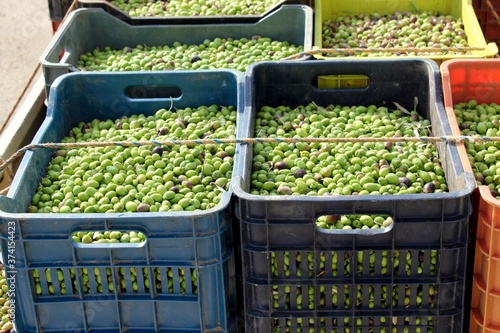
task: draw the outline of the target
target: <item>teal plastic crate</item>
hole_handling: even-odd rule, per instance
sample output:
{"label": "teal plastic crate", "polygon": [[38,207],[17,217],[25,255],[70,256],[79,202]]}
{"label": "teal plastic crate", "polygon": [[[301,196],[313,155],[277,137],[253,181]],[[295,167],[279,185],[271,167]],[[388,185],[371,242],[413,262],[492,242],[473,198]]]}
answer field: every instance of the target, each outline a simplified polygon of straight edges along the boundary
{"label": "teal plastic crate", "polygon": [[50,92],[50,87],[56,78],[69,72],[79,71],[76,66],[80,56],[97,48],[121,49],[127,46],[132,47],[140,44],[145,45],[171,45],[175,42],[189,44],[202,44],[205,39],[226,38],[250,38],[255,35],[267,36],[274,40],[282,40],[297,45],[302,45],[306,51],[312,48],[313,13],[310,7],[302,5],[284,5],[279,9],[256,23],[168,25],[132,25],[127,23],[99,8],[86,8],[78,9],[70,13],[64,23],[60,26],[53,39],[44,51],[40,58],[45,80],[47,97]]}
{"label": "teal plastic crate", "polygon": [[[232,228],[231,223],[231,191],[224,193],[218,205],[205,211],[152,213],[64,214],[26,213],[32,197],[45,173],[54,149],[38,149],[25,153],[7,196],[0,196],[0,232],[1,250],[8,276],[16,279],[15,306],[17,332],[212,332],[236,332],[235,319],[236,299]],[[154,73],[74,73],[58,78],[53,84],[48,106],[47,116],[31,143],[59,142],[76,124],[97,119],[114,119],[135,114],[150,115],[162,108],[181,108],[205,105],[234,105],[240,114],[243,110],[242,73],[222,70],[199,73],[185,71]],[[73,242],[71,235],[78,231],[107,231],[140,231],[148,237],[144,243],[88,245]],[[177,97],[157,97],[154,92],[178,91]]]}

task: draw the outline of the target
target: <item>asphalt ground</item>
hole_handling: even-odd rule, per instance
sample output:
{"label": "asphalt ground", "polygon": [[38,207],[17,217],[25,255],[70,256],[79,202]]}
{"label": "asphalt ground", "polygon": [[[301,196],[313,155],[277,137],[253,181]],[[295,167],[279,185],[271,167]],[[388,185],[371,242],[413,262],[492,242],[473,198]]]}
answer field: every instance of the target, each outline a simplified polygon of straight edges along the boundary
{"label": "asphalt ground", "polygon": [[0,15],[0,129],[4,126],[19,98],[22,103],[21,97],[25,89],[24,97],[29,94],[31,86],[27,84],[33,75],[33,82],[42,74],[41,69],[35,72],[41,55],[53,36],[51,20],[48,5],[48,0],[18,0],[14,1],[0,0],[2,7]]}

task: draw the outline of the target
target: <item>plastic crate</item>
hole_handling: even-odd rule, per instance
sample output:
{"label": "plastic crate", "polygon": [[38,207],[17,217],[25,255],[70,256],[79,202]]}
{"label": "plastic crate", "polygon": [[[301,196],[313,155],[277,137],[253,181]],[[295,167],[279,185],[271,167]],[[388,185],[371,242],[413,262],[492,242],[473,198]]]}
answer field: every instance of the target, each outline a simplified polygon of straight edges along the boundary
{"label": "plastic crate", "polygon": [[[236,303],[235,275],[231,218],[231,191],[224,193],[218,205],[205,211],[150,213],[83,214],[27,214],[27,209],[52,157],[53,149],[39,149],[26,152],[6,196],[0,196],[1,250],[9,277],[16,278],[15,308],[17,332],[207,332],[234,332]],[[135,114],[151,115],[161,108],[181,108],[205,105],[234,105],[241,114],[243,107],[243,76],[240,72],[222,70],[199,73],[186,71],[154,73],[72,73],[57,79],[54,83],[49,101],[47,116],[33,139],[33,143],[58,142],[79,122],[96,119],[114,119]],[[138,244],[122,244],[87,245],[73,242],[71,235],[77,231],[102,231],[106,230],[141,231],[147,236],[146,242]],[[166,98],[156,95],[154,91],[170,91],[178,91],[180,97]],[[94,269],[114,287],[102,284],[103,291],[99,290]],[[134,270],[148,272],[147,278],[137,273],[137,287],[132,285],[131,275]],[[83,286],[83,270],[87,270],[90,286],[87,291]],[[153,272],[160,274],[161,286],[156,285]],[[37,291],[34,278],[37,273],[40,278],[40,287]],[[61,285],[50,281],[64,282],[67,289],[63,294]],[[183,272],[186,279],[185,287],[180,277]]]}
{"label": "plastic crate", "polygon": [[[309,6],[295,5],[286,5],[266,17],[257,23],[197,25],[158,25],[134,26],[122,21],[99,8],[86,8],[78,9],[69,14],[40,58],[45,79],[47,97],[52,83],[58,76],[77,70],[76,65],[80,56],[97,48],[103,48],[107,46],[113,49],[120,49],[127,46],[135,46],[140,44],[151,45],[172,45],[175,41],[190,44],[201,44],[205,39],[224,38],[250,38],[254,35],[266,36],[276,40],[285,40],[296,45],[302,45],[306,51],[312,48],[312,10]],[[59,54],[65,52],[61,59]]]}
{"label": "plastic crate", "polygon": [[[499,221],[500,201],[493,197],[487,186],[479,186],[473,193],[472,197],[474,205],[474,211],[471,223],[477,224],[477,230],[472,230],[475,237],[474,265],[472,281],[472,292],[470,320],[470,332],[493,332],[500,329],[500,321],[494,310],[498,309],[500,298],[500,287],[497,277],[500,259],[496,249],[497,225]],[[445,106],[452,128],[454,135],[461,135],[453,108],[455,104],[475,99],[480,103],[500,103],[500,59],[482,59],[480,60],[453,60],[444,62],[441,66]],[[473,172],[464,146],[460,145],[459,150],[464,169]]]}
{"label": "plastic crate", "polygon": [[500,1],[496,0],[481,0],[477,6],[478,7],[474,6],[475,12],[480,26],[484,34],[486,41],[500,43]]}
{"label": "plastic crate", "polygon": [[204,16],[170,16],[164,17],[160,16],[142,17],[135,17],[130,15],[111,3],[107,0],[79,0],[79,4],[80,8],[101,8],[112,15],[124,21],[133,25],[156,24],[208,24],[231,23],[255,23],[277,10],[283,5],[290,4],[295,4],[310,5],[308,0],[281,0],[272,6],[260,15],[226,15]]}
{"label": "plastic crate", "polygon": [[[244,303],[242,316],[247,332],[407,332],[427,331],[427,326],[434,332],[462,332],[463,327],[466,265],[469,217],[471,213],[470,195],[475,185],[473,175],[464,171],[455,146],[438,142],[438,150],[450,189],[448,193],[435,194],[343,196],[262,196],[249,194],[253,152],[253,144],[241,145],[237,163],[241,166],[232,188],[237,198],[235,212],[241,230],[239,247],[242,269],[241,283]],[[268,62],[252,65],[246,70],[244,136],[253,136],[255,116],[262,106],[289,106],[306,105],[313,102],[319,105],[372,105],[394,107],[393,101],[413,110],[414,97],[418,97],[417,111],[431,122],[433,135],[449,135],[451,131],[441,100],[442,94],[437,63],[427,59],[406,58],[395,60],[335,60],[295,62]],[[315,226],[316,217],[327,214],[385,214],[394,218],[393,226],[386,229],[370,230],[322,230]],[[325,75],[363,75],[368,77],[368,86],[352,88],[322,88],[314,83],[318,77]],[[411,256],[411,264],[407,270],[396,268],[395,259],[399,256]],[[437,289],[433,301],[418,299],[418,289],[427,292],[433,288]],[[383,300],[384,289],[401,295],[407,293],[409,298],[388,296]],[[437,255],[436,275],[432,275],[432,255]],[[362,295],[362,304],[355,305],[357,293]],[[320,293],[326,293],[326,303],[319,298]],[[381,267],[386,260],[388,264],[387,272]],[[289,270],[289,276],[285,271],[285,262]],[[317,298],[310,300],[309,292]],[[370,254],[375,260],[370,264]],[[368,295],[373,291],[374,300]],[[295,259],[300,255],[300,263]]]}
{"label": "plastic crate", "polygon": [[[498,52],[498,47],[493,43],[487,44],[478,22],[471,4],[465,0],[454,1],[450,0],[437,2],[426,0],[412,1],[408,0],[404,1],[378,1],[374,0],[366,1],[360,0],[341,2],[337,1],[319,0],[315,0],[315,7],[314,38],[314,48],[322,48],[322,24],[325,20],[335,18],[342,15],[353,15],[378,13],[382,15],[395,13],[393,12],[398,11],[402,12],[415,11],[415,7],[420,11],[436,11],[443,15],[451,15],[456,18],[462,18],[465,32],[468,38],[469,46],[484,48],[484,50],[473,50],[470,55],[442,55],[420,56],[417,57],[433,59],[439,64],[443,61],[448,59],[463,58],[490,58],[495,56]],[[319,55],[315,55],[316,58],[323,59],[327,57]],[[346,57],[334,57],[338,60]],[[388,57],[377,57],[379,59]],[[355,59],[360,57],[350,57]]]}

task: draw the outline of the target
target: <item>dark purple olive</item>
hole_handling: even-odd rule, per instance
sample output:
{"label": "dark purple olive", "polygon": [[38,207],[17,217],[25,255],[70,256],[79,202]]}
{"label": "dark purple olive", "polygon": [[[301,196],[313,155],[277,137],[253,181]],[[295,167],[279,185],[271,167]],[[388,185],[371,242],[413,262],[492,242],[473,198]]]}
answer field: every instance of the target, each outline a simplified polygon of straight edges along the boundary
{"label": "dark purple olive", "polygon": [[288,164],[287,166],[286,162],[282,161],[279,161],[274,164],[274,166],[275,168],[280,170],[283,169],[288,169]]}
{"label": "dark purple olive", "polygon": [[186,187],[187,188],[192,188],[193,185],[191,181],[187,180],[186,180],[182,182],[182,186]]}
{"label": "dark purple olive", "polygon": [[81,131],[83,132],[81,133],[86,133],[90,132],[90,126],[88,124],[84,124],[82,127]]}
{"label": "dark purple olive", "polygon": [[116,122],[115,128],[119,130],[120,129],[122,129],[123,123],[122,122],[118,122],[117,124]]}
{"label": "dark purple olive", "polygon": [[476,182],[477,181],[482,184],[484,184],[484,179],[485,181],[484,177],[485,178],[483,174],[479,172],[477,172],[473,175],[475,175]]}
{"label": "dark purple olive", "polygon": [[424,192],[422,193],[434,193],[435,189],[435,186],[433,182],[428,182],[430,183],[426,183],[423,187],[422,191]]}
{"label": "dark purple olive", "polygon": [[173,193],[178,193],[179,192],[179,188],[177,186],[173,186],[168,190],[175,192]]}
{"label": "dark purple olive", "polygon": [[305,176],[307,172],[303,169],[297,169],[299,170],[295,170],[293,174],[295,178],[301,178]]}
{"label": "dark purple olive", "polygon": [[384,145],[385,149],[390,151],[392,149],[393,145],[393,143],[391,142],[385,142]]}
{"label": "dark purple olive", "polygon": [[150,208],[150,205],[145,203],[140,203],[137,207],[137,211],[140,212],[149,212]]}
{"label": "dark purple olive", "polygon": [[164,135],[168,134],[169,130],[168,132],[168,128],[164,127],[163,127],[159,129],[158,134],[159,135]]}
{"label": "dark purple olive", "polygon": [[164,151],[162,147],[158,146],[157,146],[153,148],[151,152],[153,154],[155,154],[162,155]]}
{"label": "dark purple olive", "polygon": [[125,47],[125,52],[129,53],[133,51],[134,50],[130,47]]}
{"label": "dark purple olive", "polygon": [[201,60],[202,59],[198,56],[193,56],[191,59],[191,63],[194,63]]}
{"label": "dark purple olive", "polygon": [[469,124],[467,123],[460,123],[462,124],[458,125],[458,129],[459,128],[462,130],[467,129],[469,128]]}
{"label": "dark purple olive", "polygon": [[411,186],[411,182],[409,178],[405,177],[399,177],[399,181],[401,186],[409,187]]}
{"label": "dark purple olive", "polygon": [[490,190],[492,196],[495,198],[499,196],[499,193],[495,190]]}
{"label": "dark purple olive", "polygon": [[281,114],[275,114],[273,117],[273,118],[276,122],[278,120],[283,116]]}

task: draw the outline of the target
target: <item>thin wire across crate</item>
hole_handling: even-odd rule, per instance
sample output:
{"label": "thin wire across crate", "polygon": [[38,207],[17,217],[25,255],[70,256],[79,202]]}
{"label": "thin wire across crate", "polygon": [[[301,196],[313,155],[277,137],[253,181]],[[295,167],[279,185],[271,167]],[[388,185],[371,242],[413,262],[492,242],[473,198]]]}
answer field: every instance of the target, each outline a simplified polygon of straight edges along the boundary
{"label": "thin wire across crate", "polygon": [[343,54],[347,55],[363,53],[377,53],[381,52],[386,53],[405,53],[418,52],[437,53],[446,54],[450,52],[457,53],[467,53],[470,51],[484,51],[485,47],[473,47],[467,46],[461,47],[455,46],[457,47],[419,47],[389,48],[369,48],[371,47],[363,48],[324,48],[305,51],[285,58],[284,60],[294,60],[302,57],[308,55],[338,54]]}
{"label": "thin wire across crate", "polygon": [[52,143],[30,144],[25,146],[17,151],[9,158],[0,164],[0,172],[1,172],[26,152],[31,150],[42,149],[60,149],[90,147],[101,147],[114,146],[121,147],[154,146],[191,145],[214,144],[235,144],[258,143],[295,143],[299,142],[314,143],[370,142],[433,142],[458,143],[469,142],[473,143],[484,142],[500,142],[500,137],[474,136],[436,136],[432,137],[421,136],[417,137],[361,137],[351,138],[347,137],[333,138],[316,138],[312,137],[300,138],[223,138],[221,139],[209,138],[193,140],[160,140],[138,141],[114,141],[92,142],[62,143]]}

